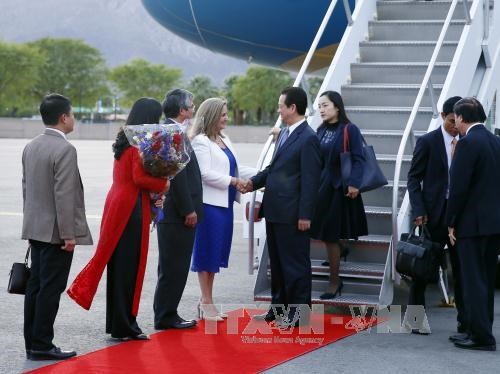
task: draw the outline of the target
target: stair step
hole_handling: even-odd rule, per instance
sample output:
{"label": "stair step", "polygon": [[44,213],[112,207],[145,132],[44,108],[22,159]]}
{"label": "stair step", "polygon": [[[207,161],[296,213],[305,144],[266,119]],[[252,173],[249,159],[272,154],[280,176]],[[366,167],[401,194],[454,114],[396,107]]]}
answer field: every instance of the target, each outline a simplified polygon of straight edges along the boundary
{"label": "stair step", "polygon": [[[409,41],[413,40],[426,41],[437,41],[444,25],[444,20],[383,20],[369,21],[369,39],[373,41],[378,41],[385,40],[389,41],[404,40]],[[455,20],[450,23],[444,41],[454,41],[459,40],[465,24],[465,20]]]}
{"label": "stair step", "polygon": [[[361,104],[364,106],[396,106],[407,107],[413,105],[421,86],[420,84],[349,84],[341,86],[341,91],[343,99],[346,104]],[[427,106],[432,105],[431,99],[427,89],[426,89],[420,105]],[[433,84],[436,100],[439,96],[442,89],[442,84]]]}
{"label": "stair step", "polygon": [[[340,264],[340,276],[348,278],[362,278],[382,280],[384,273],[384,269],[385,265],[378,263],[371,263],[349,262],[351,261],[343,262],[343,260]],[[311,260],[312,266],[312,272],[315,273],[329,274],[329,266],[324,266],[320,264],[324,261],[322,260]]]}
{"label": "stair step", "polygon": [[[449,10],[451,4],[451,0],[436,0],[432,1],[377,1],[377,14],[378,20],[444,20]],[[461,20],[465,19],[464,11],[462,3],[459,1],[455,9],[452,19],[457,20]],[[468,7],[470,8],[472,1],[468,1]]]}
{"label": "stair step", "polygon": [[[392,199],[393,183],[390,179],[388,185],[382,187],[372,191],[362,193],[362,198],[365,206],[377,206],[392,207]],[[399,185],[398,194],[398,205],[400,205],[403,199],[406,192],[406,181],[401,181]],[[406,179],[406,175],[401,176]]]}
{"label": "stair step", "polygon": [[[360,47],[360,62],[429,62],[435,47],[436,41],[364,41],[359,43]],[[438,55],[437,62],[451,62],[457,46],[459,42],[453,41],[447,41],[442,44],[441,49]]]}
{"label": "stair step", "polygon": [[[375,128],[382,130],[403,130],[406,125],[410,115],[412,108],[408,107],[358,106],[346,106],[345,108],[350,120],[361,128],[366,129]],[[416,116],[413,128],[417,131],[427,131],[432,117],[432,109],[428,107],[421,107]]]}
{"label": "stair step", "polygon": [[367,220],[368,230],[369,233],[381,235],[390,235],[392,232],[392,208],[388,207],[382,207],[366,206],[365,204],[365,211]]}
{"label": "stair step", "polygon": [[[372,145],[377,155],[378,154],[389,154],[396,155],[398,152],[400,144],[402,139],[403,131],[391,130],[368,130],[360,129],[368,145]],[[412,155],[413,149],[409,140],[408,141],[405,150],[405,155]],[[425,131],[414,131],[415,137],[417,138],[422,135],[426,133]]]}
{"label": "stair step", "polygon": [[[377,158],[379,165],[383,172],[386,177],[392,179],[394,175],[395,169],[396,155],[378,155]],[[404,155],[402,162],[400,175],[406,179],[411,163],[412,157],[409,155]]]}
{"label": "stair step", "polygon": [[[351,64],[351,83],[355,84],[357,83],[364,84],[368,83],[391,84],[421,84],[426,71],[428,67],[428,63],[410,63],[394,62],[390,63],[378,62],[365,62],[363,63],[355,63]],[[431,77],[434,84],[443,84],[449,71],[450,63],[437,63],[434,68]]]}

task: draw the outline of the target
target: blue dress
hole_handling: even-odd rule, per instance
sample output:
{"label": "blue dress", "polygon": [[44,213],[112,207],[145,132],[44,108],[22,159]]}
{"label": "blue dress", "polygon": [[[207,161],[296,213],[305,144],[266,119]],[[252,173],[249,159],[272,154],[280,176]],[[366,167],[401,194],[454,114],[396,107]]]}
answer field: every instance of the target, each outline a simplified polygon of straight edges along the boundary
{"label": "blue dress", "polygon": [[[233,211],[233,205],[236,194],[236,188],[233,186],[229,186],[228,200],[228,208],[203,203],[204,213],[204,219],[197,225],[196,229],[191,270],[195,272],[205,271],[214,273],[219,272],[220,267],[227,268],[232,241],[234,212]],[[234,178],[236,169],[236,159],[227,146],[223,150],[229,160],[230,166],[230,175]]]}

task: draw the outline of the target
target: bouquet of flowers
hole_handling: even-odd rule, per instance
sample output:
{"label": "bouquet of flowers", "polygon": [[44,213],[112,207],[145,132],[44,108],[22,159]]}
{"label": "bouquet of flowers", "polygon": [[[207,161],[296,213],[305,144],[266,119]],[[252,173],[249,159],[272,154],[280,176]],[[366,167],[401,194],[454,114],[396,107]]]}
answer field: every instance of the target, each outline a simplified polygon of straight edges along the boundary
{"label": "bouquet of flowers", "polygon": [[124,131],[130,144],[138,148],[142,158],[144,168],[150,174],[155,177],[167,177],[171,179],[185,167],[190,160],[191,146],[187,137],[180,126],[176,124],[142,124],[144,125],[125,126]]}
{"label": "bouquet of flowers", "polygon": [[[125,134],[130,144],[139,150],[144,168],[146,172],[155,177],[164,177],[171,179],[183,169],[190,160],[191,146],[187,137],[180,126],[176,124],[143,124],[143,125],[124,126]],[[152,215],[154,224],[158,223],[163,217],[163,210],[159,207],[155,206],[154,201],[162,199],[159,194],[151,194],[152,204]]]}

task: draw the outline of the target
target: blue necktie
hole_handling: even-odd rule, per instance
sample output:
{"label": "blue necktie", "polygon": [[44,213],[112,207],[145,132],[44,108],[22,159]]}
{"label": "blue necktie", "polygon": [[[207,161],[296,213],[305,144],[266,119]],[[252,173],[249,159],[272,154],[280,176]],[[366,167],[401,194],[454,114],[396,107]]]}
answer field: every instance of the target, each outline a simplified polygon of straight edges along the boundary
{"label": "blue necktie", "polygon": [[283,144],[284,144],[287,139],[289,135],[289,128],[287,127],[284,131],[281,137],[280,138],[279,143],[277,147],[277,149],[280,149]]}

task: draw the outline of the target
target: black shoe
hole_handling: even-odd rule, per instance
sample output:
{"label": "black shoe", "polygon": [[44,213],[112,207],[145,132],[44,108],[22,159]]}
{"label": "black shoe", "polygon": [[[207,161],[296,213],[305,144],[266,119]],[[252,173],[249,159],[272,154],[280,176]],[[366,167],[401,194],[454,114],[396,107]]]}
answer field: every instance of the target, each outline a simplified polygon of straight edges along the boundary
{"label": "black shoe", "polygon": [[341,244],[341,249],[340,258],[343,258],[344,260],[344,262],[346,262],[348,254],[349,254],[350,250],[349,248],[342,245]]}
{"label": "black shoe", "polygon": [[412,329],[411,332],[412,334],[423,335],[430,335],[430,332],[426,330],[416,329]]}
{"label": "black shoe", "polygon": [[142,333],[140,334],[139,334],[135,336],[130,337],[131,340],[150,340],[150,337],[147,335]]}
{"label": "black shoe", "polygon": [[182,329],[191,328],[195,326],[196,326],[196,321],[192,320],[185,320],[180,317],[177,319],[168,323],[155,324],[155,328],[156,330],[177,329]]}
{"label": "black shoe", "polygon": [[458,334],[457,334],[449,336],[449,339],[451,342],[464,341],[469,339],[469,335],[465,333],[460,333]]}
{"label": "black shoe", "polygon": [[455,347],[465,349],[473,350],[492,351],[496,351],[496,344],[482,344],[475,342],[470,339],[466,339],[468,340],[458,341],[454,342]]}
{"label": "black shoe", "polygon": [[334,299],[337,295],[337,293],[340,297],[342,293],[343,284],[344,286],[343,282],[340,282],[339,286],[338,286],[336,291],[334,293],[328,292],[326,292],[320,295],[320,299],[323,300],[330,299]]}
{"label": "black shoe", "polygon": [[276,320],[276,316],[271,309],[266,313],[252,316],[252,319],[257,320],[262,320],[269,323]]}
{"label": "black shoe", "polygon": [[31,351],[32,350],[28,349],[26,351],[26,357],[27,359],[31,359]]}
{"label": "black shoe", "polygon": [[76,351],[62,351],[59,347],[54,347],[51,349],[46,351],[32,350],[29,352],[28,357],[31,360],[37,361],[42,360],[64,360],[76,356]]}

